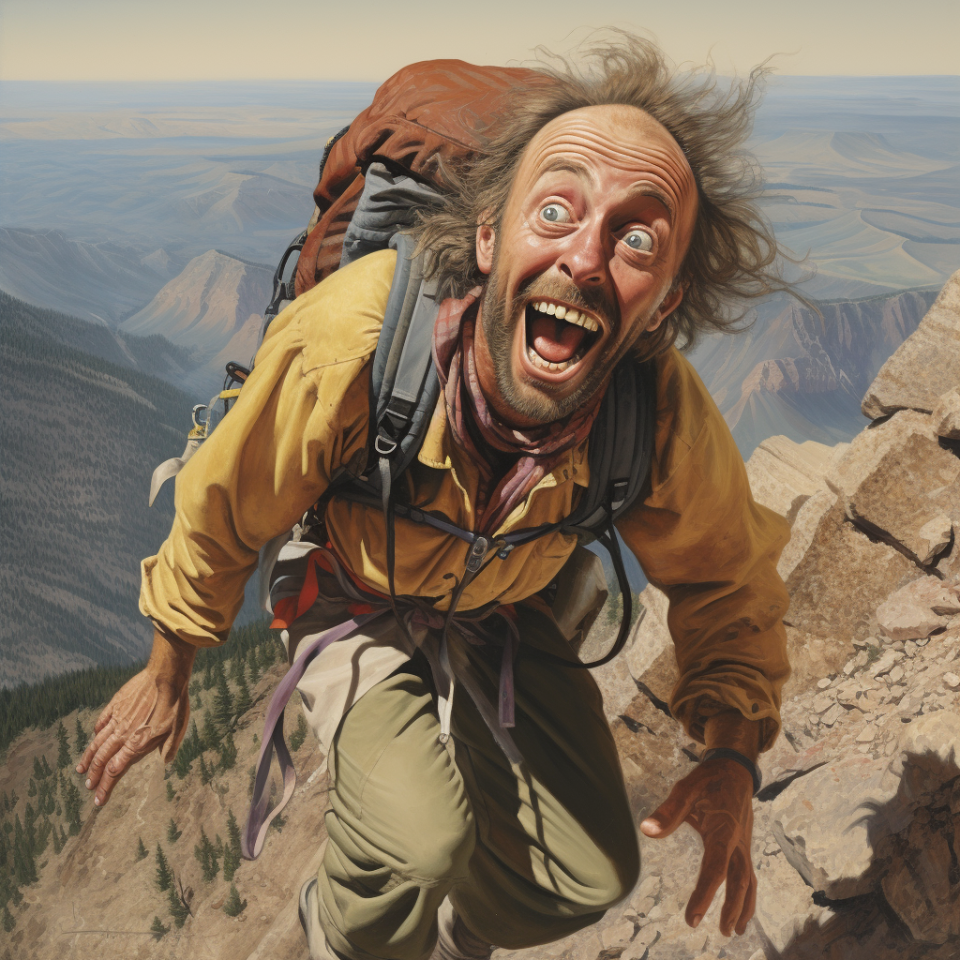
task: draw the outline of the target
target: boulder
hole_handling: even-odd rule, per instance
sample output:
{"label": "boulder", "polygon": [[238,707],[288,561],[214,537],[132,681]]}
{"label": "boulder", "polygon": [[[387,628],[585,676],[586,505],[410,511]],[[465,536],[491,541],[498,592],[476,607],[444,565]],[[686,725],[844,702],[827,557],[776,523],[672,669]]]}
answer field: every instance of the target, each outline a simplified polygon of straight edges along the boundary
{"label": "boulder", "polygon": [[[889,847],[899,833],[903,836],[917,812],[960,775],[960,718],[951,710],[940,710],[906,724],[891,760],[852,755],[844,756],[792,782],[771,805],[771,828],[788,861],[808,884],[831,899],[845,899],[870,893],[890,867]],[[902,879],[894,889],[901,892],[907,882]]]}
{"label": "boulder", "polygon": [[811,544],[823,517],[837,502],[836,494],[824,487],[806,500],[800,508],[792,525],[791,537],[781,554],[778,564],[778,574],[786,581],[797,565],[803,558]]}
{"label": "boulder", "polygon": [[890,848],[890,867],[881,882],[882,891],[889,905],[907,926],[914,940],[925,943],[942,944],[952,937],[960,936],[960,878],[956,866],[960,852],[960,816],[950,814],[948,810],[939,809],[933,816],[916,817],[907,830]]}
{"label": "boulder", "polygon": [[878,842],[901,829],[909,822],[896,807],[898,781],[888,775],[886,760],[875,760],[867,756],[854,755],[838,759],[794,781],[772,803],[772,830],[788,861],[808,885],[832,899],[840,900],[869,893],[875,886],[882,870],[875,855]]}
{"label": "boulder", "polygon": [[798,444],[784,436],[774,436],[762,442],[754,451],[746,465],[752,493],[757,502],[775,511],[792,523],[804,502],[824,487],[823,478],[847,448],[849,444],[838,444],[834,448],[811,440]]}
{"label": "boulder", "polygon": [[910,409],[931,412],[942,395],[960,384],[960,270],[950,278],[914,333],[904,341],[881,368],[862,401],[861,409],[868,418],[876,419],[902,409]]}
{"label": "boulder", "polygon": [[950,548],[953,538],[952,525],[960,519],[960,458],[943,446],[934,432],[931,418],[915,411],[901,411],[888,420],[862,431],[826,478],[827,485],[841,498],[846,515],[864,530],[896,547],[920,564],[929,565]]}
{"label": "boulder", "polygon": [[872,540],[847,519],[839,499],[820,518],[807,550],[785,580],[792,599],[785,620],[787,624],[814,636],[824,638],[836,638],[845,643],[872,635],[876,608],[893,592],[919,576],[921,572],[908,558],[888,544]]}
{"label": "boulder", "polygon": [[948,624],[948,617],[960,611],[960,600],[954,590],[937,577],[929,576],[920,578],[897,591],[878,607],[876,615],[881,632],[892,641],[924,639]]}
{"label": "boulder", "polygon": [[756,908],[754,919],[766,944],[779,956],[813,928],[818,928],[822,920],[831,915],[829,909],[816,905],[813,901],[813,890],[783,856],[764,856],[757,873],[758,884]]}
{"label": "boulder", "polygon": [[868,476],[847,497],[846,512],[859,526],[902,549],[922,564],[929,564],[949,546],[952,537],[951,522],[960,521],[960,459],[931,437],[913,434],[898,448],[887,453]]}
{"label": "boulder", "polygon": [[945,439],[960,439],[960,387],[954,387],[939,398],[931,415],[931,419],[936,434]]}

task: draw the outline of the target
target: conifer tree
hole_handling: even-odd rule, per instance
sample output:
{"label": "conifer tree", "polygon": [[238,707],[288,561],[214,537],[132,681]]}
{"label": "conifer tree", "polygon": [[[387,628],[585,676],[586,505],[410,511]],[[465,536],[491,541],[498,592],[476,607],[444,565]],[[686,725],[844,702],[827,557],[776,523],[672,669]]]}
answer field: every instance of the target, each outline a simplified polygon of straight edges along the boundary
{"label": "conifer tree", "polygon": [[235,885],[231,884],[229,897],[224,905],[223,909],[226,914],[231,917],[236,917],[244,910],[247,904],[247,900],[241,900],[239,893]]}
{"label": "conifer tree", "polygon": [[217,685],[213,708],[214,718],[221,730],[228,730],[232,722],[234,710],[233,701],[226,675],[221,666],[217,676]]}
{"label": "conifer tree", "polygon": [[175,926],[179,929],[182,928],[189,913],[189,909],[183,901],[177,890],[175,885],[171,883],[168,894],[169,909]]}
{"label": "conifer tree", "polygon": [[153,935],[155,940],[159,941],[170,929],[164,925],[158,916],[154,916],[150,930]]}
{"label": "conifer tree", "polygon": [[299,712],[298,723],[295,731],[291,736],[289,742],[290,750],[294,752],[298,751],[303,744],[308,730],[304,716],[302,712]]}
{"label": "conifer tree", "polygon": [[76,756],[80,757],[86,748],[87,744],[87,736],[81,724],[79,711],[76,718],[75,731],[75,746]]}
{"label": "conifer tree", "polygon": [[210,659],[207,659],[202,678],[202,688],[206,691],[211,689],[215,683],[212,668],[212,664]]}
{"label": "conifer tree", "polygon": [[237,679],[237,692],[234,707],[236,715],[239,717],[243,716],[252,706],[252,700],[246,678],[245,670],[241,661],[241,665]]}
{"label": "conifer tree", "polygon": [[210,882],[214,879],[219,871],[219,864],[215,848],[207,836],[205,830],[201,827],[201,838],[200,843],[196,845],[194,851],[195,857],[200,864],[204,881]]}
{"label": "conifer tree", "polygon": [[191,761],[188,757],[186,751],[178,750],[174,762],[174,769],[179,779],[185,779],[189,773],[191,765]]}
{"label": "conifer tree", "polygon": [[213,778],[213,770],[206,764],[205,757],[201,754],[200,761],[200,775],[201,783],[205,785],[209,784]]}
{"label": "conifer tree", "polygon": [[61,824],[59,831],[60,845],[61,849],[66,846],[67,840],[67,836],[62,825]]}
{"label": "conifer tree", "polygon": [[28,787],[27,796],[32,798],[37,796],[37,790],[36,783],[33,777],[31,777],[28,783]]}
{"label": "conifer tree", "polygon": [[212,706],[206,710],[203,722],[203,730],[201,738],[203,745],[203,749],[217,749],[219,744],[220,734],[213,717],[213,708]]}
{"label": "conifer tree", "polygon": [[2,918],[2,926],[5,932],[10,933],[14,929],[16,922],[9,910],[7,905],[4,904]]}
{"label": "conifer tree", "polygon": [[41,758],[41,765],[42,779],[45,780],[53,775],[53,772],[44,753]]}
{"label": "conifer tree", "polygon": [[60,834],[56,826],[54,826],[52,832],[52,837],[55,855],[59,855],[63,848],[60,838]]}
{"label": "conifer tree", "polygon": [[238,753],[232,732],[228,730],[221,740],[220,749],[220,767],[224,770],[229,770],[235,765]]}
{"label": "conifer tree", "polygon": [[251,651],[249,659],[249,666],[250,684],[255,685],[258,681],[262,672],[260,662],[259,647],[254,647]]}
{"label": "conifer tree", "polygon": [[238,857],[241,855],[241,832],[237,821],[231,807],[228,812],[227,828],[228,838],[228,847],[236,853]]}
{"label": "conifer tree", "polygon": [[173,881],[173,876],[166,858],[162,850],[160,843],[158,841],[156,853],[156,882],[159,890],[162,892],[172,889]]}
{"label": "conifer tree", "polygon": [[148,852],[141,837],[138,837],[138,843],[135,858],[135,862],[139,862],[143,860],[148,856]]}
{"label": "conifer tree", "polygon": [[167,838],[169,843],[173,844],[177,842],[182,834],[182,832],[177,829],[176,823],[173,817],[171,817],[168,823],[167,830]]}
{"label": "conifer tree", "polygon": [[67,787],[64,799],[64,806],[69,829],[70,836],[76,835],[80,832],[81,826],[81,821],[80,816],[82,805],[82,797],[78,788],[72,780],[67,782]]}
{"label": "conifer tree", "polygon": [[175,799],[175,793],[172,782],[168,779],[166,782],[166,794],[168,802],[173,802]]}
{"label": "conifer tree", "polygon": [[71,756],[68,735],[61,719],[58,723],[57,731],[58,745],[58,751],[57,766],[58,770],[62,770],[71,764]]}

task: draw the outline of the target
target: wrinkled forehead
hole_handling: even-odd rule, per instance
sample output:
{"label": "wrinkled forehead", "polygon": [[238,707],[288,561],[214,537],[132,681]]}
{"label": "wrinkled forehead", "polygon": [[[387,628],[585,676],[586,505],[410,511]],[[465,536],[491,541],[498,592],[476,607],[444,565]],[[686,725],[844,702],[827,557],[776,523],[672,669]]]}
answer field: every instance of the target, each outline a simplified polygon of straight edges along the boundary
{"label": "wrinkled forehead", "polygon": [[[649,184],[653,190],[662,194],[676,223],[691,225],[696,213],[697,194],[694,176],[682,149],[666,128],[643,110],[633,106],[609,104],[582,108],[565,113],[547,123],[533,138],[524,151],[514,183],[514,192],[521,195],[536,188],[540,181],[555,170],[581,168],[598,189],[612,188],[634,177],[636,184]],[[601,176],[612,171],[616,177]]]}

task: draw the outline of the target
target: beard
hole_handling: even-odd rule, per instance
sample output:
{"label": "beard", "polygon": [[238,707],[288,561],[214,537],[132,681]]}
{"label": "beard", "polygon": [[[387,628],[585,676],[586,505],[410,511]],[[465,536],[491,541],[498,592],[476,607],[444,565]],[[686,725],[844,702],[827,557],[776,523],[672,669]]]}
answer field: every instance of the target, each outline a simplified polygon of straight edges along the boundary
{"label": "beard", "polygon": [[[508,302],[499,294],[499,257],[495,257],[481,303],[480,319],[494,371],[498,391],[504,404],[521,416],[542,424],[548,424],[565,418],[592,399],[608,380],[616,365],[631,348],[636,338],[626,338],[618,345],[614,339],[621,326],[619,307],[602,290],[582,290],[573,283],[542,276],[534,277],[522,284],[513,299]],[[606,320],[607,344],[595,344],[581,362],[591,365],[572,394],[557,397],[564,385],[523,379],[521,384],[522,372],[514,370],[513,349],[517,324],[526,322],[524,304],[539,298],[553,298],[599,315]]]}

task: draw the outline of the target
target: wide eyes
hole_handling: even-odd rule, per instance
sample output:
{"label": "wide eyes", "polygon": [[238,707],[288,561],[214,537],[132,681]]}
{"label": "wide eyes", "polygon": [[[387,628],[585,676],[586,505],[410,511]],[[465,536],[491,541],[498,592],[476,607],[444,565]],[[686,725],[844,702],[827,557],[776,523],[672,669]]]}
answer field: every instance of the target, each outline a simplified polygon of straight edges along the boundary
{"label": "wide eyes", "polygon": [[632,250],[640,252],[651,252],[654,246],[652,237],[648,232],[636,229],[632,229],[623,236],[623,242]]}
{"label": "wide eyes", "polygon": [[557,203],[552,203],[547,205],[540,211],[540,218],[549,223],[568,223],[571,219],[569,212],[565,207]]}

